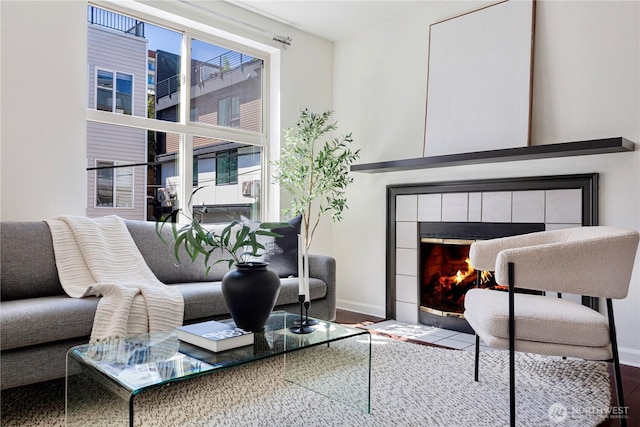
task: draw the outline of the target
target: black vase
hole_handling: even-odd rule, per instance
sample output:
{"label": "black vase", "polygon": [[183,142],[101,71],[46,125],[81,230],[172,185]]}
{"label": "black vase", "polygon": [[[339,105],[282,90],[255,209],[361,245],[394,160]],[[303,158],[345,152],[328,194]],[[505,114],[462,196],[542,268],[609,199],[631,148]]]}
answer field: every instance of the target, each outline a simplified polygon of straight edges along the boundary
{"label": "black vase", "polygon": [[222,278],[221,287],[224,298],[231,315],[237,327],[254,332],[262,331],[274,307],[280,291],[281,283],[277,274],[267,268],[268,263],[262,262],[251,262],[247,263],[236,264],[235,268],[226,273]]}

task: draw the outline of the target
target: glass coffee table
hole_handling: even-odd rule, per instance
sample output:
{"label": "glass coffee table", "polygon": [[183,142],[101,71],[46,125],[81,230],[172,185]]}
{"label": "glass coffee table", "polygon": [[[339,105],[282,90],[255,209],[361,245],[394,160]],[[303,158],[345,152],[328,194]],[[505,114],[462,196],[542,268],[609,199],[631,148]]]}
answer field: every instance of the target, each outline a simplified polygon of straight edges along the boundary
{"label": "glass coffee table", "polygon": [[[229,368],[276,356],[284,356],[283,379],[294,383],[342,403],[370,414],[370,387],[371,339],[368,331],[319,320],[312,333],[296,334],[289,329],[299,319],[299,315],[276,310],[269,318],[264,331],[254,335],[254,344],[216,353],[179,341],[174,331],[150,334],[73,347],[67,354],[67,368],[65,406],[66,426],[108,425],[134,425],[134,398],[138,395],[172,383],[197,378]],[[96,402],[100,402],[100,409],[96,410]],[[231,319],[222,322],[234,323]]]}

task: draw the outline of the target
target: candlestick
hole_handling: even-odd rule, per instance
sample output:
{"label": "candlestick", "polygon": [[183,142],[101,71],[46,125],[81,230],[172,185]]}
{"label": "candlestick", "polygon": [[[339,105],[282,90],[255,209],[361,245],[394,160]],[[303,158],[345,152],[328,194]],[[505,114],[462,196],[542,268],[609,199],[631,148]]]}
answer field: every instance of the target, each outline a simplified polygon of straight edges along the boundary
{"label": "candlestick", "polygon": [[314,325],[318,325],[319,321],[315,319],[310,319],[308,313],[310,306],[310,301],[305,301],[304,303],[305,313],[305,317],[303,321],[302,320],[302,325],[310,327]]}
{"label": "candlestick", "polygon": [[[301,321],[298,326],[294,326],[289,328],[290,331],[296,334],[307,334],[315,331],[315,329],[309,326],[304,325]],[[298,299],[300,306],[300,319],[303,319],[303,307],[305,303],[305,294],[299,294]]]}
{"label": "candlestick", "polygon": [[306,246],[306,242],[305,241],[304,250],[304,293],[306,298],[305,301],[308,302],[310,301],[309,278],[309,266],[308,251]]}
{"label": "candlestick", "polygon": [[302,238],[301,234],[298,234],[298,275],[299,295],[305,294],[304,287],[304,276],[303,255],[303,251]]}

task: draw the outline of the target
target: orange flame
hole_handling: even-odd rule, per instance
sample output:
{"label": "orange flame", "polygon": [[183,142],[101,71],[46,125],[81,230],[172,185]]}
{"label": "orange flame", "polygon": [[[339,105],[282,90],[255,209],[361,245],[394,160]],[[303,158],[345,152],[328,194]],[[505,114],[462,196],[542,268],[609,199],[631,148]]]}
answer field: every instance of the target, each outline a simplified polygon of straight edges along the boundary
{"label": "orange flame", "polygon": [[453,279],[456,284],[459,284],[476,270],[472,267],[470,263],[470,259],[467,257],[465,261],[468,267],[466,271],[459,270],[456,274],[454,279]]}
{"label": "orange flame", "polygon": [[488,271],[482,271],[481,274],[481,283],[485,283],[489,282],[492,276],[492,273]]}
{"label": "orange flame", "polygon": [[[451,278],[457,284],[461,283],[475,271],[470,262],[470,260],[468,257],[464,260],[467,265],[467,271],[458,270],[457,274]],[[482,283],[486,283],[492,278],[492,273],[488,271],[482,271],[480,274]]]}

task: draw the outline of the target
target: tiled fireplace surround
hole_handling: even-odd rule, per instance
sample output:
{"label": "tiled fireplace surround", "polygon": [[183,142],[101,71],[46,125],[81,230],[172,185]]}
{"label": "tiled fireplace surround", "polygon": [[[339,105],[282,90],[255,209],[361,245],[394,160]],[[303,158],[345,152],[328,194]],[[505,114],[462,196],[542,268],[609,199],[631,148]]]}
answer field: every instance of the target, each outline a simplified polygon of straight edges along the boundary
{"label": "tiled fireplace surround", "polygon": [[[387,187],[387,298],[386,317],[410,323],[419,323],[419,222],[491,223],[540,223],[548,230],[579,226],[597,225],[597,200],[598,174],[587,174],[488,180],[461,181],[419,184],[393,185]],[[597,299],[582,297],[582,303],[597,309]],[[567,296],[580,302],[581,296]]]}

